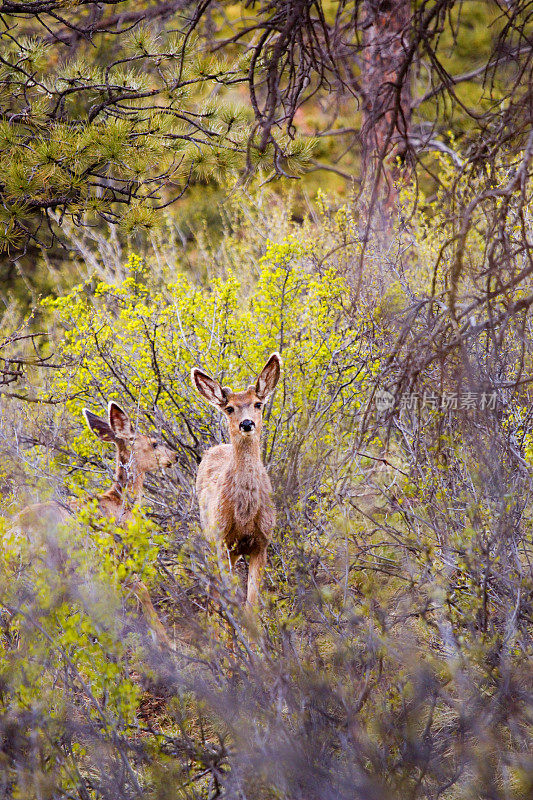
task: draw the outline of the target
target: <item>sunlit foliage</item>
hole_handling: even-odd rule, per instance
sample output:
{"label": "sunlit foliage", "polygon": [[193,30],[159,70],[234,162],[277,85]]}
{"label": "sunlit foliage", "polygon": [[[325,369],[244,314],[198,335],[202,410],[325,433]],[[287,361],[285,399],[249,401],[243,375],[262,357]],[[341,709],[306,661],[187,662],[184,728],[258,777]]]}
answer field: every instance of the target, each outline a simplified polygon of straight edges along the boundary
{"label": "sunlit foliage", "polygon": [[[240,195],[227,202],[222,240],[199,229],[195,257],[185,268],[172,261],[172,218],[168,218],[145,257],[130,253],[119,274],[96,275],[60,296],[42,301],[38,314],[50,337],[40,356],[54,358],[18,379],[3,409],[2,632],[0,718],[5,797],[102,798],[326,798],[526,798],[531,790],[531,672],[531,444],[530,393],[524,376],[532,359],[529,320],[509,311],[509,304],[532,295],[521,240],[522,195],[506,200],[499,291],[485,295],[481,274],[495,257],[487,234],[492,202],[476,204],[459,269],[448,191],[455,181],[452,161],[441,161],[443,191],[385,241],[376,236],[366,241],[357,203],[336,207],[320,194],[304,221],[293,220],[289,199]],[[265,412],[263,455],[272,479],[278,515],[258,616],[254,623],[242,615],[242,569],[229,576],[200,534],[193,488],[196,465],[204,449],[227,436],[218,413],[200,401],[190,385],[189,368],[200,365],[236,390],[248,385],[273,348],[282,352],[283,378]],[[141,429],[156,433],[180,453],[177,466],[147,480],[145,502],[127,527],[101,519],[90,501],[109,481],[112,451],[96,441],[80,417],[83,406],[99,412],[110,398],[121,402]],[[133,573],[146,580],[177,651],[158,649],[127,588]],[[44,514],[25,527],[16,513],[30,501],[54,499],[77,509],[64,523],[49,522]],[[484,178],[469,176],[457,193],[467,208]],[[502,166],[501,184],[508,185],[519,165]],[[407,209],[414,190],[404,188]]]}

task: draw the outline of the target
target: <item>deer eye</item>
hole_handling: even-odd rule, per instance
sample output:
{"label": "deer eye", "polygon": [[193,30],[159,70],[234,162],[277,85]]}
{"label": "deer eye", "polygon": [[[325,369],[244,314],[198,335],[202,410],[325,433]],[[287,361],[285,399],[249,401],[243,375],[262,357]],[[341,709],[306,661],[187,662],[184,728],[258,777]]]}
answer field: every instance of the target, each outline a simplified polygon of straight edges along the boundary
{"label": "deer eye", "polygon": [[152,441],[151,443],[153,448],[156,449],[158,446],[158,442],[156,441]]}
{"label": "deer eye", "polygon": [[262,403],[260,402],[256,402],[254,405],[255,408],[257,409],[261,409],[262,405]]}
{"label": "deer eye", "polygon": [[228,414],[232,414],[234,412],[234,408],[231,406],[229,406],[225,409]]}

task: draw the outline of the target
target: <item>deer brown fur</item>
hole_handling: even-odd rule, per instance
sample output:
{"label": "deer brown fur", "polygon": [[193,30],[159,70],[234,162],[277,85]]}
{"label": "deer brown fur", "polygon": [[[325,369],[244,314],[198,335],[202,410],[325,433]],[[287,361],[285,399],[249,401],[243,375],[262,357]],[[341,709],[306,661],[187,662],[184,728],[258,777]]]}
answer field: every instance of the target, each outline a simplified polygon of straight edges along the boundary
{"label": "deer brown fur", "polygon": [[[82,410],[89,429],[102,441],[116,446],[116,464],[113,484],[107,491],[97,496],[98,506],[102,515],[115,518],[117,523],[121,524],[133,518],[132,508],[141,502],[145,477],[147,473],[172,465],[176,461],[177,453],[156,439],[133,431],[129,417],[118,404],[112,401],[108,406],[108,420],[99,417],[87,409]],[[126,584],[140,603],[143,613],[159,644],[172,648],[173,647],[154,607],[146,585],[139,579],[134,577]],[[33,528],[39,519],[56,524],[67,521],[70,511],[56,503],[29,505],[19,516],[19,524],[26,529]],[[76,508],[79,502],[72,503],[72,511]]]}
{"label": "deer brown fur", "polygon": [[129,417],[113,400],[108,407],[108,422],[87,409],[83,410],[87,425],[100,440],[115,444],[116,450],[116,462],[113,486],[97,498],[99,507],[103,515],[115,517],[119,521],[125,521],[132,518],[131,508],[141,503],[146,473],[172,465],[176,460],[178,454],[156,439],[133,431]]}
{"label": "deer brown fur", "polygon": [[196,367],[191,373],[194,386],[207,401],[223,412],[229,427],[230,443],[213,446],[203,456],[198,472],[196,485],[202,527],[208,538],[215,542],[220,559],[227,553],[231,568],[241,556],[249,556],[247,604],[253,607],[257,602],[261,578],[267,559],[267,549],[275,524],[275,512],[272,496],[271,482],[261,459],[260,442],[264,406],[277,384],[281,373],[282,361],[278,353],[272,353],[255,383],[242,392],[233,392],[229,387],[221,387],[217,381]]}

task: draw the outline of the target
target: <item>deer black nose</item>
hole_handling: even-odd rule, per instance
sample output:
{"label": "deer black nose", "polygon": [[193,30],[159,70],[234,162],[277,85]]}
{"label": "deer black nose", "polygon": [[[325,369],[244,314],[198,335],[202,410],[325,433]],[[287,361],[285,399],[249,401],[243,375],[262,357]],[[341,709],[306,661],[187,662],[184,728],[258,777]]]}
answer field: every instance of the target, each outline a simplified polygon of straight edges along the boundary
{"label": "deer black nose", "polygon": [[242,431],[247,432],[251,432],[255,426],[255,424],[252,420],[246,419],[241,421],[239,426]]}

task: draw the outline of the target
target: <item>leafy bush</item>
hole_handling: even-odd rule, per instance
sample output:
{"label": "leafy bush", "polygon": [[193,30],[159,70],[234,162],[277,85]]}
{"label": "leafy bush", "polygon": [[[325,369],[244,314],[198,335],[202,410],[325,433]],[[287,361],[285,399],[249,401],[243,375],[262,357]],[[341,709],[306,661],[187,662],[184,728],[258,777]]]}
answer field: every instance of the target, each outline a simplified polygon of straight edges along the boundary
{"label": "leafy bush", "polygon": [[[144,513],[124,532],[89,510],[31,544],[41,555],[29,559],[6,521],[2,576],[4,616],[1,711],[5,796],[104,798],[349,798],[527,798],[532,788],[530,674],[532,584],[529,395],[516,379],[518,361],[529,358],[530,339],[515,317],[497,330],[472,324],[461,340],[449,301],[451,279],[457,308],[469,300],[485,258],[483,229],[472,234],[469,270],[454,270],[453,249],[443,233],[438,202],[389,242],[366,240],[355,210],[330,208],[320,196],[310,219],[291,223],[290,208],[235,201],[222,243],[213,248],[198,236],[198,261],[209,280],[201,284],[154,253],[154,264],[130,255],[124,280],[89,281],[63,297],[44,301],[56,365],[29,388],[50,402],[22,415],[6,407],[3,421],[20,448],[4,447],[7,465],[18,459],[18,474],[6,468],[4,509],[9,516],[29,494],[84,497],[100,492],[110,455],[80,423],[82,406],[98,411],[112,398],[128,409],[142,430],[156,431],[180,453],[172,472],[147,480]],[[188,375],[197,364],[237,389],[247,385],[274,348],[284,359],[283,379],[267,409],[263,455],[273,481],[278,519],[256,624],[242,618],[240,598],[241,575],[223,575],[199,530],[193,487],[196,465],[204,448],[226,436],[218,416],[195,396]],[[128,604],[122,574],[139,572],[150,582],[158,608],[176,642],[176,654],[158,650]],[[469,388],[471,404],[444,407],[439,397]],[[500,392],[494,407],[483,407],[479,397],[490,389]],[[488,306],[480,304],[474,315],[481,321]],[[511,281],[518,265],[505,261]],[[63,569],[50,560],[57,550]],[[34,689],[39,674],[43,697]]]}

